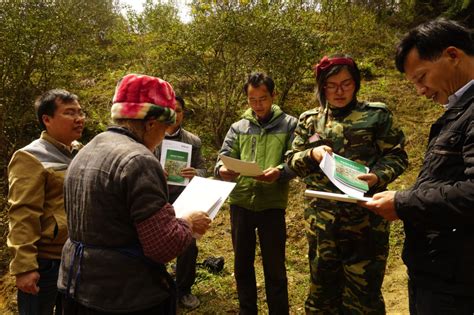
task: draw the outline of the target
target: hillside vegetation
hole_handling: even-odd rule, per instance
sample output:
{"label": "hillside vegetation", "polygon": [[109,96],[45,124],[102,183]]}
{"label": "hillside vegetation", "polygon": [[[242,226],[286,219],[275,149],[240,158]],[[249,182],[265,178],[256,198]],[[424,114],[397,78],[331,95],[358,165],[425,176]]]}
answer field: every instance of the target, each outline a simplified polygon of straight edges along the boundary
{"label": "hillside vegetation", "polygon": [[[415,91],[393,67],[393,49],[397,40],[406,29],[417,22],[443,14],[461,18],[471,24],[472,1],[466,1],[456,9],[457,1],[446,1],[446,8],[426,11],[433,15],[422,16],[419,1],[222,1],[194,1],[192,7],[193,21],[187,24],[181,22],[173,5],[148,1],[142,14],[129,11],[124,15],[115,1],[1,1],[0,6],[0,166],[3,173],[0,183],[0,221],[0,314],[14,313],[16,299],[13,279],[7,274],[9,257],[5,243],[8,226],[6,218],[6,166],[13,152],[37,137],[39,132],[32,106],[34,98],[52,87],[65,88],[79,95],[81,104],[87,110],[88,118],[83,143],[107,127],[111,100],[117,80],[126,73],[135,72],[158,76],[168,80],[189,105],[185,127],[203,139],[203,149],[209,170],[213,167],[218,149],[229,126],[247,107],[241,88],[247,74],[257,70],[270,73],[277,83],[278,102],[285,111],[295,116],[314,106],[314,76],[310,67],[323,56],[338,52],[350,53],[359,64],[364,77],[359,99],[385,102],[393,112],[406,135],[406,147],[410,160],[409,169],[389,187],[404,190],[414,182],[423,158],[429,126],[440,114],[442,108],[416,96]],[[225,207],[214,222],[212,230],[199,242],[200,254],[198,262],[209,256],[224,256],[226,263],[223,271],[216,275],[200,267],[195,291],[202,301],[201,307],[190,313],[197,314],[237,313],[238,305],[233,272],[233,259],[228,211]],[[293,181],[287,215],[288,234],[287,259],[291,313],[302,314],[308,286],[307,248],[303,220],[303,184]],[[384,290],[388,313],[407,314],[405,272],[400,256],[403,233],[401,223],[392,224],[391,248]],[[256,258],[260,305],[262,313],[266,313],[265,297],[260,257]]]}

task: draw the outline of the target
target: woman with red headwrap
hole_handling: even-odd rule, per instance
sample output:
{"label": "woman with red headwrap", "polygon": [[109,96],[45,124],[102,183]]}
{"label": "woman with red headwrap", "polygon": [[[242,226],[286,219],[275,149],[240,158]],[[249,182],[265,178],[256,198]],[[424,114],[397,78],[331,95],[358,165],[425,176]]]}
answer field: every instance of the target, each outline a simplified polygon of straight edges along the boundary
{"label": "woman with red headwrap", "polygon": [[[404,171],[408,162],[404,147],[404,136],[401,130],[394,126],[391,113],[385,104],[358,101],[357,94],[360,88],[361,78],[359,69],[353,59],[345,55],[337,55],[330,57],[324,57],[315,67],[317,85],[316,90],[320,106],[305,112],[300,116],[291,150],[288,155],[288,164],[303,180],[309,189],[340,193],[319,168],[319,164],[325,152],[338,154],[365,165],[370,169],[369,173],[358,178],[366,181],[370,188],[368,195],[384,190],[386,186]],[[309,246],[309,258],[311,277],[311,286],[305,307],[307,314],[385,314],[385,307],[381,291],[388,250],[389,226],[387,221],[359,205],[330,200],[314,199],[307,201],[305,213]]]}
{"label": "woman with red headwrap", "polygon": [[61,314],[67,315],[143,314],[165,315],[176,314],[176,304],[174,282],[166,271],[165,264],[182,253],[192,241],[194,234],[205,234],[211,221],[206,212],[194,211],[182,218],[176,218],[174,209],[169,200],[165,173],[154,152],[165,136],[166,129],[175,122],[175,94],[171,85],[160,78],[137,74],[127,74],[117,84],[111,109],[112,125],[92,139],[72,161],[64,181],[64,194],[68,231],[68,238],[63,248],[58,279],[58,289],[63,295],[63,309]]}

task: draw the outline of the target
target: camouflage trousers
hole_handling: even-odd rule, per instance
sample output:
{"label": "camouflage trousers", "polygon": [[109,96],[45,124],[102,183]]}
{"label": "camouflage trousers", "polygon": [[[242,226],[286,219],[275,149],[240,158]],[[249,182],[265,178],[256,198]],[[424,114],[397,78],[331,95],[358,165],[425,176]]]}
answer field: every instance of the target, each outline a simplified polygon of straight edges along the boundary
{"label": "camouflage trousers", "polygon": [[385,314],[385,306],[381,290],[388,255],[389,223],[384,219],[361,207],[354,204],[318,201],[317,207],[313,204],[305,209],[305,215],[307,235],[309,246],[309,261],[311,277],[310,291],[305,304],[306,314]]}

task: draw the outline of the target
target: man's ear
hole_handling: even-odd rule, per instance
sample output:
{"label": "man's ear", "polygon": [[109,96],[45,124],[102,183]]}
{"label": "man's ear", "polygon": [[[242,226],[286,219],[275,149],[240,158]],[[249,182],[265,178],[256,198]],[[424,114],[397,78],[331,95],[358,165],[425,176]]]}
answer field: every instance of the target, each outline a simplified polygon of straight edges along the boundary
{"label": "man's ear", "polygon": [[276,99],[277,94],[275,90],[271,93],[271,99],[272,103],[274,103]]}
{"label": "man's ear", "polygon": [[456,59],[459,58],[459,52],[458,48],[457,48],[453,46],[450,46],[446,48],[445,51],[448,57],[452,59]]}
{"label": "man's ear", "polygon": [[51,117],[45,114],[43,114],[41,118],[43,123],[46,127],[50,124],[51,118]]}

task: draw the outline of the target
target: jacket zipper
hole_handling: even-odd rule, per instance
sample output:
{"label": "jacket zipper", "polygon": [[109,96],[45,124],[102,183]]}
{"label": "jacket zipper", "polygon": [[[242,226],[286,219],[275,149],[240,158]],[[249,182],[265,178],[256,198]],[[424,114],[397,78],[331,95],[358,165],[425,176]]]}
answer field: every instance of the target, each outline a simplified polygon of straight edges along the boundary
{"label": "jacket zipper", "polygon": [[252,161],[256,161],[256,137],[252,137],[251,154]]}

